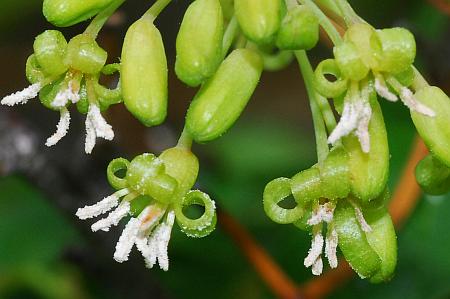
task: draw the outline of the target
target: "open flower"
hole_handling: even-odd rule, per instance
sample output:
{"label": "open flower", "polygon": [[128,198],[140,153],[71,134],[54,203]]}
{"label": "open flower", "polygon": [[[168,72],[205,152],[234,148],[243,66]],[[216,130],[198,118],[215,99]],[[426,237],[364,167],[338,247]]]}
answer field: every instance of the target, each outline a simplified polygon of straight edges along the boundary
{"label": "open flower", "polygon": [[[127,261],[134,244],[141,253],[147,266],[151,269],[157,262],[162,270],[169,270],[168,247],[172,228],[176,220],[181,229],[189,236],[196,237],[202,237],[207,235],[214,229],[216,222],[215,205],[208,195],[198,190],[190,190],[196,180],[198,169],[197,159],[188,149],[176,147],[164,151],[158,158],[152,154],[143,154],[134,158],[131,162],[121,158],[113,160],[108,167],[108,178],[112,186],[119,190],[92,206],[81,207],[76,213],[77,217],[83,220],[96,217],[111,211],[108,215],[91,225],[92,231],[108,231],[112,226],[116,226],[124,218],[131,216],[122,233],[117,243],[114,258],[118,262]],[[198,219],[192,219],[186,216],[183,209],[192,205],[204,205],[204,212]],[[121,170],[127,171],[123,178],[117,176],[117,172]]]}
{"label": "open flower", "polygon": [[31,85],[23,90],[5,97],[1,100],[1,104],[11,106],[25,103],[39,95],[41,102],[46,108],[60,112],[60,119],[57,125],[56,132],[48,138],[45,144],[50,147],[58,143],[68,132],[71,118],[68,105],[76,105],[79,111],[86,114],[86,137],[85,152],[89,154],[93,149],[97,137],[112,140],[114,136],[113,130],[100,113],[100,109],[105,110],[112,104],[120,103],[121,99],[120,84],[115,90],[110,90],[97,83],[101,72],[111,74],[119,70],[118,65],[110,65],[104,66],[107,54],[91,37],[84,35],[75,36],[68,44],[60,31],[48,30],[36,37],[34,45],[35,53],[28,58],[26,69],[27,77]]}

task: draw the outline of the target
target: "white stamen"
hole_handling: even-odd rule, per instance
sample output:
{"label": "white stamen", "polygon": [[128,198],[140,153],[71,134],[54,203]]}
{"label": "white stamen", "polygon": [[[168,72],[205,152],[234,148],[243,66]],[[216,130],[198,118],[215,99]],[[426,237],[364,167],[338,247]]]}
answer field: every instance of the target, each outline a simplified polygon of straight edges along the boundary
{"label": "white stamen", "polygon": [[88,117],[90,117],[94,126],[96,133],[97,137],[103,138],[107,140],[112,140],[114,137],[114,133],[112,128],[106,121],[101,114],[100,111],[99,107],[96,105],[90,105],[89,108]]}
{"label": "white stamen", "polygon": [[356,137],[357,136],[361,146],[362,151],[365,153],[369,153],[370,151],[370,141],[369,126],[372,114],[371,106],[368,104],[363,107],[363,112],[360,117],[359,123],[355,133]]}
{"label": "white stamen", "polygon": [[22,90],[15,93],[9,95],[3,98],[0,103],[3,105],[12,106],[19,104],[25,104],[31,99],[35,98],[38,94],[42,87],[40,83],[35,83]]}
{"label": "white stamen", "polygon": [[304,259],[304,263],[305,267],[309,267],[312,266],[319,256],[321,255],[323,246],[324,245],[324,241],[323,237],[321,233],[321,229],[314,229],[312,244],[307,257]]}
{"label": "white stamen", "polygon": [[371,226],[369,225],[365,219],[363,214],[360,208],[356,203],[351,200],[349,201],[353,207],[355,211],[355,215],[358,222],[362,230],[367,233],[367,232],[371,232],[372,230]]}
{"label": "white stamen", "polygon": [[128,260],[129,255],[138,235],[140,223],[139,219],[135,218],[131,218],[127,224],[120,237],[118,243],[117,241],[115,252],[113,257],[117,262],[121,263]]}
{"label": "white stamen", "polygon": [[398,99],[398,97],[390,91],[384,82],[378,78],[376,78],[375,81],[375,89],[378,95],[379,95],[387,100],[391,101],[392,102],[396,102]]}
{"label": "white stamen", "polygon": [[343,112],[340,120],[336,127],[330,135],[328,139],[328,143],[335,145],[334,144],[343,137],[348,135],[354,131],[359,140],[359,141],[364,152],[369,152],[370,148],[370,137],[368,129],[372,113],[372,111],[369,102],[359,99],[355,101],[346,101],[344,104]]}
{"label": "white stamen", "polygon": [[91,103],[85,122],[86,130],[85,153],[90,154],[95,146],[97,136],[98,137],[103,138],[107,140],[112,140],[114,137],[114,133],[112,128],[106,121],[101,114],[98,106]]}
{"label": "white stamen", "polygon": [[323,269],[323,265],[322,258],[319,256],[314,262],[312,265],[312,274],[317,276],[322,274]]}
{"label": "white stamen", "polygon": [[307,224],[312,226],[318,224],[322,222],[330,223],[333,219],[334,208],[335,208],[333,204],[332,204],[328,202],[326,204],[320,205],[315,209],[310,218],[309,220],[308,218]]}
{"label": "white stamen", "polygon": [[100,220],[95,223],[91,226],[92,231],[94,232],[100,230],[105,231],[109,231],[109,230],[111,226],[115,226],[119,223],[121,219],[128,215],[130,210],[130,204],[128,201],[124,201],[113,211],[109,213],[107,217]]}
{"label": "white stamen", "polygon": [[72,80],[68,82],[68,87],[64,89],[59,91],[55,97],[51,105],[56,108],[58,108],[66,106],[69,101],[73,103],[74,104],[78,102],[80,98],[79,93],[79,88],[75,87],[73,80]]}
{"label": "white stamen", "polygon": [[333,144],[333,145],[339,140],[343,137],[351,133],[357,127],[358,123],[358,113],[354,104],[348,101],[347,100],[344,104],[343,112],[338,124],[337,125],[330,135],[328,139],[328,143]]}
{"label": "white stamen", "polygon": [[328,229],[326,238],[325,243],[325,254],[328,260],[329,264],[331,268],[336,268],[338,264],[337,254],[336,254],[338,243],[338,236],[337,232],[334,227],[329,226]]}
{"label": "white stamen", "polygon": [[67,134],[70,124],[70,118],[71,120],[70,114],[67,108],[64,107],[60,109],[60,119],[57,125],[57,129],[55,133],[50,137],[47,139],[45,145],[49,147],[50,147],[56,144]]}
{"label": "white stamen", "polygon": [[97,203],[93,205],[84,207],[77,210],[76,215],[79,219],[83,220],[91,218],[96,217],[109,211],[113,208],[117,206],[120,198],[130,193],[129,189],[122,189],[103,199]]}
{"label": "white stamen", "polygon": [[436,115],[434,111],[428,107],[419,102],[414,96],[412,92],[409,88],[403,87],[400,92],[400,97],[403,103],[412,110],[422,114],[430,117],[434,117]]}
{"label": "white stamen", "polygon": [[87,154],[91,154],[96,142],[96,136],[95,129],[90,118],[88,117],[87,116],[85,123],[86,134],[85,145],[85,153]]}
{"label": "white stamen", "polygon": [[158,261],[159,265],[162,270],[167,271],[169,267],[168,248],[168,244],[170,240],[171,235],[171,231],[175,220],[175,215],[174,211],[170,211],[167,215],[166,221],[158,227],[161,230],[158,234],[157,249],[157,253]]}

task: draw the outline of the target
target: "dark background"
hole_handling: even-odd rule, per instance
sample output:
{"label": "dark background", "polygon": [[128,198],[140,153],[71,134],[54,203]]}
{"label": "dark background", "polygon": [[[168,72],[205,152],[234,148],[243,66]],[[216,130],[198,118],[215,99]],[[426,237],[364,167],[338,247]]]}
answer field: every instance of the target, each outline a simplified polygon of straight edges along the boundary
{"label": "dark background", "polygon": [[[134,251],[128,263],[116,264],[111,257],[123,225],[106,233],[91,233],[89,221],[79,221],[74,215],[77,208],[97,201],[112,192],[106,181],[105,171],[108,161],[119,156],[130,158],[145,151],[157,153],[174,144],[182,128],[186,109],[196,90],[185,87],[173,74],[175,36],[188,1],[174,0],[156,21],[163,35],[169,60],[170,78],[169,86],[170,100],[168,121],[160,127],[145,129],[120,105],[110,108],[107,117],[117,133],[114,142],[100,142],[90,157],[84,154],[84,116],[73,113],[71,128],[68,135],[54,148],[46,148],[43,141],[53,133],[59,115],[42,107],[37,99],[15,108],[0,107],[0,239],[0,299],[46,299],[205,298],[274,298],[272,294],[230,238],[220,226],[206,239],[187,238],[175,225],[169,247],[170,270],[146,269],[141,257]],[[310,236],[294,227],[274,224],[265,216],[262,207],[262,192],[266,183],[275,177],[290,176],[314,163],[315,157],[312,122],[302,81],[297,65],[293,64],[283,71],[264,74],[260,85],[241,118],[232,129],[219,140],[203,145],[194,145],[194,152],[199,156],[201,168],[198,187],[212,195],[220,208],[234,216],[273,257],[293,280],[300,283],[313,278],[309,270],[303,267],[303,260],[309,247]],[[396,276],[390,283],[373,285],[356,278],[339,288],[329,298],[450,298],[450,195],[436,197],[424,196],[403,229],[398,232],[399,260]],[[432,83],[441,86],[448,93],[450,86],[450,33],[449,18],[425,1],[360,0],[352,2],[357,12],[376,27],[405,26],[415,33],[418,45],[417,65]],[[51,27],[40,14],[41,0],[0,0],[0,97],[27,86],[24,71],[25,59],[31,54],[34,36]],[[415,131],[406,108],[400,104],[382,102],[387,125],[391,151],[391,187],[395,186],[410,150]],[[100,34],[99,43],[108,50],[110,63],[118,60],[125,30],[152,2],[129,0]],[[314,64],[331,54],[328,48],[321,46],[310,53]],[[67,38],[81,32],[86,24],[63,30]]]}

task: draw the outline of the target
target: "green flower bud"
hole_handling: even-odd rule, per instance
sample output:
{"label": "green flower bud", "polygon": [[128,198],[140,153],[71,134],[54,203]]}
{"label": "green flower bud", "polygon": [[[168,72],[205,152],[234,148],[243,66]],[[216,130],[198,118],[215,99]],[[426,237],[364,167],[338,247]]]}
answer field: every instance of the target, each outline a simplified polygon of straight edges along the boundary
{"label": "green flower bud", "polygon": [[176,44],[177,54],[175,66],[175,71],[179,79],[190,86],[197,86],[213,75],[219,66],[222,60],[223,18],[221,6],[219,0],[195,0],[188,8],[185,14],[177,37]]}
{"label": "green flower bud", "polygon": [[230,20],[233,17],[234,13],[234,0],[220,0],[220,3],[222,8],[223,14],[226,20]]}
{"label": "green flower bud", "polygon": [[199,169],[199,163],[197,157],[188,149],[180,147],[174,147],[163,151],[159,157],[164,162],[165,168],[165,172],[172,177],[177,180],[178,185],[175,195],[174,193],[175,201],[181,200],[181,198],[185,196],[194,185],[196,181]]}
{"label": "green flower bud", "polygon": [[44,0],[43,5],[43,13],[46,19],[55,26],[64,27],[68,27],[91,18],[114,1],[115,0]]}
{"label": "green flower bud", "polygon": [[361,58],[364,63],[368,68],[372,69],[378,67],[378,57],[381,51],[380,46],[377,40],[371,37],[376,33],[375,29],[368,24],[364,23],[357,23],[350,26],[347,30],[344,36],[344,41],[352,43],[358,50]]}
{"label": "green flower bud", "polygon": [[360,277],[363,278],[371,277],[379,272],[381,268],[381,260],[376,251],[372,247],[366,236],[366,233],[361,228],[356,217],[354,209],[348,202],[343,200],[338,203],[334,213],[334,222],[335,228],[338,234],[339,246],[345,258]]}
{"label": "green flower bud", "polygon": [[370,143],[370,153],[364,153],[356,136],[350,135],[343,138],[343,144],[349,156],[349,166],[352,180],[351,184],[352,188],[351,193],[364,202],[377,198],[384,190],[388,179],[389,171],[389,150],[386,130],[381,109],[376,99],[376,95],[372,93],[371,105],[372,111],[372,117],[369,125]]}
{"label": "green flower bud", "polygon": [[37,36],[34,42],[33,49],[34,47],[35,58],[38,64],[46,75],[53,76],[57,76],[62,74],[66,72],[68,68],[65,62],[65,58],[67,47],[67,42],[65,38],[61,32],[54,30],[48,30]]}
{"label": "green flower bud", "polygon": [[369,69],[363,61],[361,57],[358,49],[353,43],[349,42],[344,42],[339,45],[333,48],[333,50],[336,62],[341,72],[344,77],[354,81],[359,81],[366,77],[369,73]]}
{"label": "green flower bud", "polygon": [[372,283],[380,283],[391,279],[395,270],[397,262],[397,243],[395,229],[391,218],[385,206],[380,209],[363,209],[364,216],[372,231],[365,233],[368,243],[377,254],[381,261],[380,269],[369,278]]}
{"label": "green flower bud", "polygon": [[263,60],[264,68],[264,70],[271,71],[278,71],[283,69],[289,65],[294,59],[294,55],[292,51],[284,51],[284,50],[273,53],[267,53],[264,51],[260,50],[260,54]]}
{"label": "green flower bud", "polygon": [[281,0],[235,0],[234,4],[236,16],[241,29],[247,38],[255,42],[264,44],[269,43],[273,40],[281,24],[282,14],[282,4]]}
{"label": "green flower bud", "polygon": [[[314,82],[316,89],[319,93],[325,97],[329,98],[333,98],[338,97],[344,93],[347,89],[348,80],[343,77],[338,65],[334,59],[327,59],[321,62],[320,62],[316,69],[314,74],[315,78]],[[332,75],[337,79],[334,81],[330,81],[325,75]]]}
{"label": "green flower bud", "polygon": [[283,19],[280,29],[277,34],[276,43],[277,47],[284,50],[310,50],[316,45],[319,39],[319,25],[318,20],[314,13],[306,6],[298,6],[290,10],[289,10]]}
{"label": "green flower bud", "polygon": [[[194,190],[187,193],[180,204],[176,204],[174,209],[176,217],[176,220],[181,229],[187,236],[192,237],[200,238],[209,235],[215,228],[216,223],[217,219],[215,211],[215,204],[208,195],[198,190]],[[204,211],[201,216],[196,219],[192,219],[184,214],[184,209],[189,206],[195,206],[195,205],[204,207]]]}
{"label": "green flower bud", "polygon": [[220,136],[228,130],[240,115],[254,91],[259,81],[262,71],[263,65],[262,60],[258,54],[248,49],[236,49],[224,60],[215,75],[204,84],[195,97],[188,111],[186,119],[186,128],[196,141],[200,142],[204,142],[212,140]]}
{"label": "green flower bud", "polygon": [[415,77],[415,74],[413,66],[412,65],[405,70],[405,71],[398,73],[394,75],[395,79],[402,85],[405,87],[408,87],[412,85],[414,81]]}
{"label": "green flower bud", "polygon": [[130,112],[146,126],[152,126],[157,125],[164,121],[167,113],[168,83],[168,76],[167,63],[162,39],[159,31],[154,25],[152,21],[147,18],[142,18],[134,23],[128,30],[125,39],[122,51],[121,74],[121,82],[124,104]]}
{"label": "green flower bud", "polygon": [[445,165],[450,168],[450,99],[442,90],[436,87],[426,87],[415,93],[415,98],[420,102],[434,111],[436,115],[433,118],[411,110],[411,116],[418,132],[433,155]]}
{"label": "green flower bud", "polygon": [[46,76],[43,72],[41,68],[36,59],[35,54],[33,54],[28,57],[26,64],[26,76],[28,81],[32,84],[40,82],[43,82]]}
{"label": "green flower bud", "polygon": [[411,32],[403,28],[391,28],[389,29],[377,30],[375,35],[372,36],[372,39],[376,39],[376,41],[372,41],[372,44],[380,43],[381,51],[379,58],[379,65],[376,70],[384,72],[395,73],[401,73],[411,66],[415,59],[416,53],[416,45],[414,37]]}
{"label": "green flower bud", "polygon": [[134,158],[130,163],[127,170],[126,179],[129,186],[134,190],[143,195],[151,196],[153,198],[162,203],[169,203],[173,201],[173,195],[178,186],[177,181],[172,177],[166,173],[163,161],[152,154],[143,154]]}
{"label": "green flower bud", "polygon": [[444,194],[450,191],[450,168],[443,164],[437,159],[432,156],[433,155],[429,155],[422,160],[421,160],[417,166],[415,171],[416,179],[418,183],[424,191],[428,194],[435,195],[439,195]]}
{"label": "green flower bud", "polygon": [[59,111],[61,107],[55,108],[52,104],[55,98],[59,91],[63,88],[65,88],[66,84],[64,79],[64,75],[62,77],[55,81],[50,84],[47,85],[40,90],[39,94],[39,98],[42,105],[51,110],[58,111]]}
{"label": "green flower bud", "polygon": [[107,52],[98,45],[96,41],[89,36],[84,34],[79,34],[81,35],[76,36],[69,41],[67,49],[67,63],[70,67],[83,73],[90,74],[96,74],[100,72],[105,64],[107,59]]}

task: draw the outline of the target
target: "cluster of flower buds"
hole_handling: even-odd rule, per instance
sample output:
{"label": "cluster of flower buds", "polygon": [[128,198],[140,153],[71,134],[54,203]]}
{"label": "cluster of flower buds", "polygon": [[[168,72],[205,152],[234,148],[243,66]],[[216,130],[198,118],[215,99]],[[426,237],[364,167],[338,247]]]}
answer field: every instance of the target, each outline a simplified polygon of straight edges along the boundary
{"label": "cluster of flower buds", "polygon": [[[312,234],[312,246],[303,263],[317,276],[323,271],[323,249],[331,268],[338,267],[337,247],[360,276],[375,282],[385,281],[391,277],[396,265],[396,235],[387,207],[389,196],[387,189],[389,166],[389,151],[385,125],[377,96],[393,101],[401,100],[410,110],[414,124],[431,152],[416,168],[417,180],[426,192],[437,194],[448,192],[450,187],[450,99],[439,88],[427,86],[413,65],[417,53],[413,35],[407,29],[397,28],[377,30],[359,18],[349,25],[343,38],[332,38],[334,58],[321,61],[314,73],[308,61],[309,78],[305,80],[311,100],[315,94],[324,103],[316,112],[312,108],[316,126],[317,114],[328,130],[323,129],[324,153],[317,164],[289,178],[277,178],[265,187],[263,203],[266,214],[277,223],[292,224]],[[107,231],[126,217],[131,216],[117,243],[114,259],[119,262],[126,261],[135,244],[150,268],[156,263],[164,270],[168,269],[168,243],[175,220],[187,236],[200,237],[208,235],[216,225],[215,205],[208,195],[193,189],[200,166],[196,157],[190,150],[192,142],[204,143],[220,137],[236,122],[256,89],[263,71],[282,69],[296,56],[301,66],[301,55],[315,46],[319,39],[319,24],[329,33],[324,23],[328,19],[312,0],[195,0],[189,6],[184,15],[176,41],[175,73],[180,80],[191,87],[200,87],[187,112],[184,130],[177,146],[164,151],[160,156],[141,154],[131,161],[121,158],[110,161],[107,172],[108,180],[116,192],[93,205],[80,208],[76,214],[81,219],[93,218],[109,212],[108,216],[92,224],[92,231]],[[123,102],[128,111],[145,126],[159,125],[166,119],[168,104],[168,69],[163,40],[153,21],[171,0],[157,0],[145,14],[131,25],[126,34],[119,64],[106,64],[107,54],[94,39],[106,20],[125,0],[44,0],[43,12],[48,21],[59,27],[71,26],[96,16],[85,32],[67,41],[59,31],[48,30],[37,37],[34,43],[34,54],[27,60],[26,75],[32,86],[2,99],[2,105],[23,104],[38,95],[44,107],[61,112],[56,133],[45,142],[50,147],[66,135],[70,122],[69,105],[74,103],[80,113],[86,114],[86,153],[92,152],[97,136],[111,141],[115,134],[101,114],[111,105]],[[108,89],[99,83],[100,76],[119,73],[120,79],[115,89]],[[200,217],[185,215],[188,206],[202,206],[204,211]],[[281,207],[280,203],[292,194],[297,204],[292,210]],[[337,125],[327,99],[332,99],[340,118]],[[325,118],[326,111],[333,121],[328,123]]]}
{"label": "cluster of flower buds", "polygon": [[[110,227],[118,224],[120,220],[131,214],[130,218],[117,243],[114,258],[117,262],[123,262],[127,260],[134,244],[144,257],[147,266],[151,268],[157,261],[161,269],[168,270],[168,244],[175,219],[185,234],[192,237],[204,237],[214,230],[216,222],[215,204],[208,195],[198,190],[191,190],[196,180],[199,167],[197,157],[188,149],[178,146],[165,151],[158,157],[152,154],[143,154],[136,157],[131,161],[121,158],[111,161],[108,167],[107,176],[111,186],[118,191],[102,200],[94,205],[81,208],[75,213],[81,220],[96,217],[113,209],[108,216],[94,223],[91,227],[94,232],[99,230],[109,231]],[[184,213],[189,206],[202,206],[204,210],[203,214],[194,219]]]}

